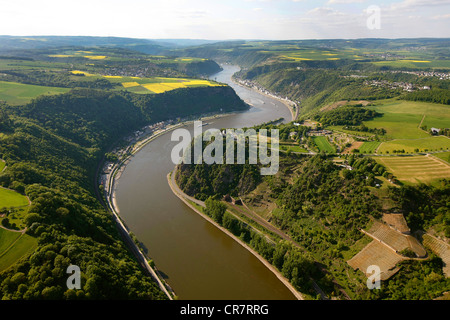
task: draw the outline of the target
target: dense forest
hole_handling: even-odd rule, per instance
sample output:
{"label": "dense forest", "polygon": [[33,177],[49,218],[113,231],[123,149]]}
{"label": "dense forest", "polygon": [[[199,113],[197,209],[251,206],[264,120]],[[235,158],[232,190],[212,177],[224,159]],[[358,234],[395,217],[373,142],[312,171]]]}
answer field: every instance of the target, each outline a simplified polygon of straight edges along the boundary
{"label": "dense forest", "polygon": [[[24,258],[0,274],[0,285],[1,299],[166,299],[164,295],[139,265],[121,239],[112,216],[100,204],[93,192],[93,182],[96,168],[102,156],[112,144],[143,125],[174,117],[205,113],[246,109],[247,105],[237,97],[230,87],[213,87],[175,90],[155,96],[144,96],[123,92],[108,92],[90,89],[78,89],[62,95],[40,97],[25,105],[12,108],[5,104],[1,106],[0,118],[2,134],[0,141],[0,158],[6,161],[7,169],[0,174],[0,185],[17,191],[28,196],[31,201],[31,205],[24,219],[27,229],[27,234],[37,239],[38,247],[30,256]],[[66,268],[71,264],[79,265],[82,275],[82,290],[68,290],[65,284],[67,279]]]}
{"label": "dense forest", "polygon": [[361,107],[353,106],[347,106],[332,110],[324,112],[314,115],[314,120],[319,121],[323,126],[330,125],[345,125],[352,126],[361,125],[363,121],[367,121],[382,115],[381,113]]}
{"label": "dense forest", "polygon": [[403,99],[413,101],[419,101],[437,103],[449,105],[450,103],[450,90],[448,89],[433,89],[431,90],[425,90],[413,92],[407,94],[402,97]]}
{"label": "dense forest", "polygon": [[[437,297],[449,288],[450,283],[442,273],[442,260],[435,256],[426,261],[407,261],[396,276],[386,281],[381,291],[370,291],[354,284],[346,274],[351,271],[346,262],[355,245],[364,235],[359,230],[368,226],[373,219],[379,219],[385,211],[403,213],[412,231],[423,230],[433,227],[445,230],[446,236],[450,235],[450,221],[446,212],[448,197],[450,193],[450,182],[444,180],[440,186],[392,186],[380,194],[375,186],[379,182],[378,177],[390,175],[385,168],[369,157],[350,155],[346,157],[346,162],[353,170],[339,167],[326,155],[307,156],[292,154],[280,156],[280,174],[261,178],[256,165],[181,165],[176,181],[186,193],[200,199],[222,199],[223,195],[247,196],[247,203],[259,203],[262,195],[249,196],[262,182],[270,189],[268,201],[276,203],[276,209],[272,210],[270,222],[290,235],[301,247],[282,241],[272,245],[227,212],[222,212],[220,205],[207,202],[211,208],[204,211],[247,242],[264,257],[281,271],[300,291],[315,296],[313,282],[317,283],[328,295],[343,298],[347,295],[354,299],[391,299],[402,298],[427,299]],[[433,281],[426,281],[426,289],[417,291],[413,288],[417,280],[433,277]],[[361,281],[365,281],[360,273]],[[290,260],[295,255],[295,260]]]}
{"label": "dense forest", "polygon": [[84,88],[107,89],[111,89],[115,86],[111,82],[105,79],[95,79],[93,80],[86,77],[78,76],[76,80],[73,80],[73,76],[68,72],[62,71],[58,72],[30,71],[25,72],[16,70],[3,70],[3,80],[27,84],[53,87],[76,88]]}

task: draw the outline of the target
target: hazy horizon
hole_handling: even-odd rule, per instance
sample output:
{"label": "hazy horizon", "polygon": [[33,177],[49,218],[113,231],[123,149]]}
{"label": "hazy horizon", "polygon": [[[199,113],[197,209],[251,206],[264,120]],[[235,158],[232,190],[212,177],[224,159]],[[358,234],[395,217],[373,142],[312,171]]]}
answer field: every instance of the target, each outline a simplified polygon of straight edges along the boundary
{"label": "hazy horizon", "polygon": [[[379,38],[395,39],[400,38],[443,38],[450,37],[450,0],[321,0],[317,1],[301,0],[230,0],[225,3],[221,1],[191,0],[130,0],[125,3],[117,0],[71,1],[44,0],[40,1],[20,0],[0,0],[3,10],[3,14],[0,24],[0,34],[16,36],[85,36],[118,37],[158,40],[169,39],[192,39],[217,41],[234,40],[305,40]],[[374,6],[379,12],[378,25],[374,28],[368,27],[368,20],[372,18]]]}
{"label": "hazy horizon", "polygon": [[104,36],[86,35],[82,34],[78,35],[60,35],[50,34],[36,35],[30,34],[22,35],[0,34],[0,37],[17,37],[21,38],[30,37],[79,37],[116,38],[131,39],[157,41],[174,41],[178,40],[183,41],[193,41],[216,42],[248,41],[312,41],[341,40],[362,40],[366,39],[375,40],[377,39],[382,40],[391,40],[414,39],[450,39],[450,36],[444,36],[440,37],[436,36],[424,37],[413,37],[415,36],[407,37],[367,37],[345,38],[298,38],[284,39],[258,38],[214,39],[188,38],[148,38],[125,36]]}

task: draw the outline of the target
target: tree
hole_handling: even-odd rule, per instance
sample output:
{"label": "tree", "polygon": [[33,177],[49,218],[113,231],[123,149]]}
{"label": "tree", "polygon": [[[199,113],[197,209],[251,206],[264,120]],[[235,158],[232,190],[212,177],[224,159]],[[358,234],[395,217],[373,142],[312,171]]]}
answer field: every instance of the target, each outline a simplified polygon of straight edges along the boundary
{"label": "tree", "polygon": [[221,202],[210,197],[205,201],[206,209],[205,207],[205,212],[208,216],[212,217],[214,221],[219,222],[217,223],[222,224],[223,216],[225,214],[226,210],[226,205]]}
{"label": "tree", "polygon": [[2,221],[2,225],[6,228],[10,227],[9,220],[10,219],[6,217],[6,219],[5,217]]}

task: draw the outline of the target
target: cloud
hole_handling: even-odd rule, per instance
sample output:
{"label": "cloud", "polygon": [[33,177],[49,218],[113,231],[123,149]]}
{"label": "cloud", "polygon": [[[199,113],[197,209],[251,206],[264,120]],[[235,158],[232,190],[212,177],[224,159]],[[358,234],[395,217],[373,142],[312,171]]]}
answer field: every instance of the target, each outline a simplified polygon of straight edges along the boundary
{"label": "cloud", "polygon": [[[199,0],[154,0],[150,1],[136,0],[78,0],[77,4],[56,0],[0,0],[0,5],[5,13],[0,20],[0,29],[3,34],[22,35],[86,35],[119,36],[146,38],[199,38],[219,40],[226,39],[288,39],[382,37],[450,37],[450,0],[301,0],[237,0],[221,1]],[[377,2],[381,10],[381,30],[368,30],[366,22],[371,13],[364,9]],[[67,23],[68,13],[73,17],[83,17],[83,24]]]}
{"label": "cloud", "polygon": [[437,20],[448,19],[450,18],[450,14],[446,14],[442,15],[437,15],[432,17],[432,19]]}
{"label": "cloud", "polygon": [[327,5],[336,4],[343,4],[360,3],[367,1],[365,0],[329,0],[327,3]]}
{"label": "cloud", "polygon": [[392,10],[402,9],[403,10],[409,10],[426,7],[431,7],[446,6],[450,5],[450,0],[406,0],[397,3],[393,3],[389,8]]}
{"label": "cloud", "polygon": [[179,18],[190,19],[194,19],[203,18],[207,16],[208,16],[208,11],[204,10],[187,10],[185,11],[176,11],[177,15]]}
{"label": "cloud", "polygon": [[308,15],[325,16],[342,16],[343,14],[343,13],[337,10],[330,7],[317,7],[307,12]]}

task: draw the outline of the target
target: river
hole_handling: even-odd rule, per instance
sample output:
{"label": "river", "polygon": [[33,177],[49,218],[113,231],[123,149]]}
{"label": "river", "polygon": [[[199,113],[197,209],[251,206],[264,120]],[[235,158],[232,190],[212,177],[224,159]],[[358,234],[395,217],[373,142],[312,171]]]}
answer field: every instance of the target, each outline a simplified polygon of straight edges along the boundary
{"label": "river", "polygon": [[[180,299],[185,300],[235,299],[240,300],[291,300],[296,299],[290,290],[260,261],[252,254],[231,238],[193,211],[172,193],[167,181],[167,174],[175,168],[171,160],[171,150],[178,142],[171,142],[171,131],[155,139],[139,151],[130,161],[116,184],[116,202],[122,218],[129,228],[146,247],[150,256]],[[231,76],[240,69],[236,66],[224,65],[224,70],[209,78],[229,84],[242,99],[253,106],[248,111],[212,120],[203,128],[240,128],[254,125],[280,118],[291,119],[291,113],[283,103],[231,82]],[[193,132],[193,125],[185,127]]]}

